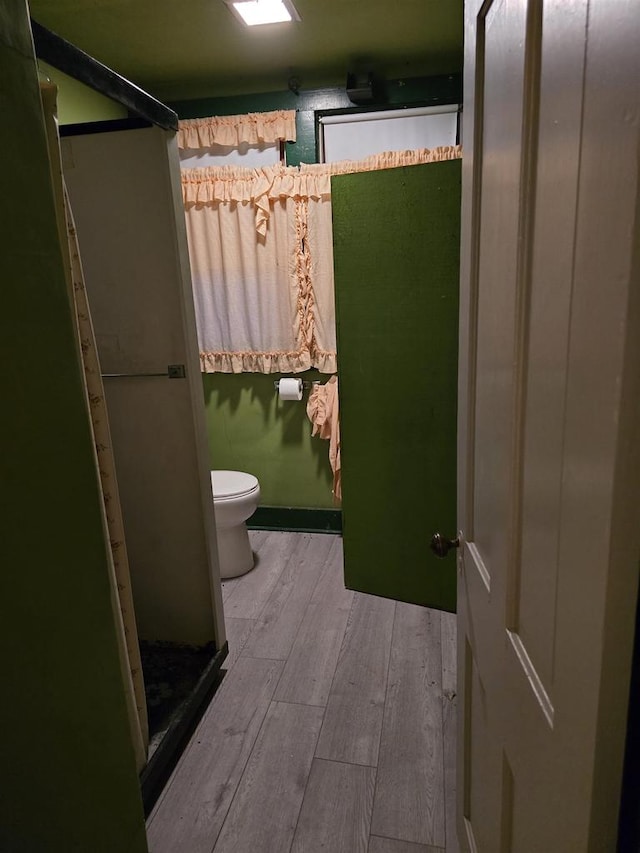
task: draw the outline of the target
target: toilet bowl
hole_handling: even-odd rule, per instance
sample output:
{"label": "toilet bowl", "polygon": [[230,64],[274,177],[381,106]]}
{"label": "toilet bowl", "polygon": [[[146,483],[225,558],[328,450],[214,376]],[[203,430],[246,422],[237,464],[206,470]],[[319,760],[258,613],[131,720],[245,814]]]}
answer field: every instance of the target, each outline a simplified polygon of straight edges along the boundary
{"label": "toilet bowl", "polygon": [[249,540],[246,521],[256,510],[260,497],[260,486],[256,477],[248,473],[224,470],[211,471],[211,476],[221,578],[231,578],[244,574],[254,567],[254,559]]}

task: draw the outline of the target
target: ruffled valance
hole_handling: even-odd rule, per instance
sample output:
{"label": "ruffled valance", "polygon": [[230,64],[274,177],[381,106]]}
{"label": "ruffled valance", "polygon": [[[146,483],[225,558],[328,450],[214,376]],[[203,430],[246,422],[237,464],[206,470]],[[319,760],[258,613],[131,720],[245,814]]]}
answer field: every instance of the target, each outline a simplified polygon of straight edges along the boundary
{"label": "ruffled valance", "polygon": [[408,166],[461,158],[461,146],[442,146],[437,148],[383,153],[371,156],[360,161],[342,161],[325,164],[305,164],[289,167],[279,165],[257,169],[227,166],[183,170],[181,175],[184,207],[204,205],[227,204],[231,202],[254,204],[256,211],[256,230],[260,235],[265,236],[270,213],[269,204],[279,198],[290,198],[300,200],[331,198],[331,176]]}
{"label": "ruffled valance", "polygon": [[232,166],[183,170],[182,180],[202,371],[229,373],[251,372],[295,374],[313,367],[324,373],[336,373],[335,313],[333,280],[331,176],[415,165],[459,158],[462,150],[454,146],[401,152],[390,152],[355,161],[285,167],[244,168]]}
{"label": "ruffled valance", "polygon": [[241,144],[257,145],[261,143],[275,143],[282,140],[296,141],[296,110],[279,110],[269,112],[230,116],[211,117],[183,120],[179,122],[178,147],[182,149],[199,149],[219,145],[238,148]]}
{"label": "ruffled valance", "polygon": [[217,351],[200,351],[200,358],[201,372],[207,373],[211,372],[232,373],[252,372],[269,373],[297,373],[309,370],[312,366],[311,354],[308,350],[293,352],[280,351],[272,352],[261,352],[247,351],[243,352]]}
{"label": "ruffled valance", "polygon": [[442,146],[432,149],[416,149],[401,151],[389,151],[373,155],[358,161],[345,160],[324,164],[302,164],[299,168],[301,175],[313,175],[319,178],[329,178],[335,175],[347,174],[408,166],[454,159],[459,159],[462,155],[462,150],[460,144],[455,146]]}

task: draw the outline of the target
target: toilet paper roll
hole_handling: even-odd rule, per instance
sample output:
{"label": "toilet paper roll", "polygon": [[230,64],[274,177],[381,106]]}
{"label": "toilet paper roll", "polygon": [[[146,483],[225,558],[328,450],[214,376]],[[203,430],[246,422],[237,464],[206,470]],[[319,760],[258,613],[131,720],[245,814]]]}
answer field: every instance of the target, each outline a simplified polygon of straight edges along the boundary
{"label": "toilet paper roll", "polygon": [[278,393],[281,400],[289,400],[298,401],[302,399],[303,391],[303,384],[302,379],[290,377],[285,378],[281,378],[278,383]]}

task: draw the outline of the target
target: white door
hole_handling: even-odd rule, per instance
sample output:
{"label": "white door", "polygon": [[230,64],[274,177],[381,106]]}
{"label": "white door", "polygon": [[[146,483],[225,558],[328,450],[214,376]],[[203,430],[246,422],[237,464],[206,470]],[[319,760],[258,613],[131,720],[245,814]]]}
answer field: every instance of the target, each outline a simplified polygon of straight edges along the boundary
{"label": "white door", "polygon": [[459,725],[458,820],[461,846],[484,853],[608,853],[615,848],[640,547],[639,403],[640,325],[638,153],[640,137],[640,8],[636,0],[468,0],[466,6],[459,442]]}

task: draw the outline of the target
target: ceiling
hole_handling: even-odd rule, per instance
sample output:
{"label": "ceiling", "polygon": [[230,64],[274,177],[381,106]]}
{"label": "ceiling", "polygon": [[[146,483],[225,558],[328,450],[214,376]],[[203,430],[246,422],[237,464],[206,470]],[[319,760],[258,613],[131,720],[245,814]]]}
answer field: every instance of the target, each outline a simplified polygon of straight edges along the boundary
{"label": "ceiling", "polygon": [[450,73],[462,70],[462,0],[294,0],[302,21],[247,29],[235,18],[221,0],[30,0],[31,17],[164,101],[184,98],[284,90],[294,76],[302,89],[344,85],[348,70],[373,71],[389,79]]}

